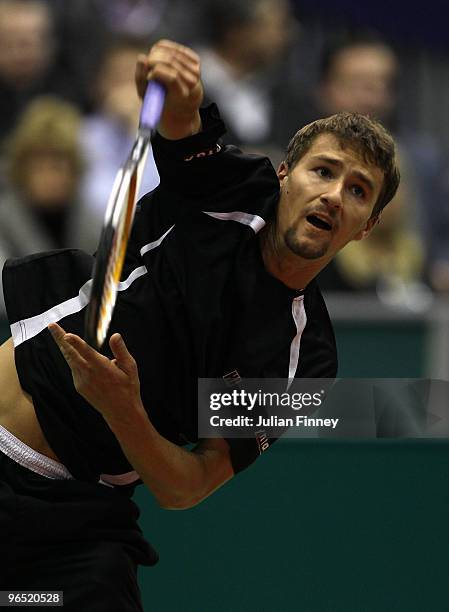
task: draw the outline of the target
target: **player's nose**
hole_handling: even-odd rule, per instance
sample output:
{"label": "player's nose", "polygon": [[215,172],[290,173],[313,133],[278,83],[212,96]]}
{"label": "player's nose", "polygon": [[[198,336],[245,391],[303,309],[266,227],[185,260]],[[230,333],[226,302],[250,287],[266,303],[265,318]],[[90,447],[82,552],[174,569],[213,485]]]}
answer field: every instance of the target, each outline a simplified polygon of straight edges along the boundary
{"label": "player's nose", "polygon": [[338,209],[342,207],[343,203],[343,191],[344,187],[343,182],[335,181],[336,182],[329,183],[325,192],[321,196],[321,202],[326,204],[328,206]]}

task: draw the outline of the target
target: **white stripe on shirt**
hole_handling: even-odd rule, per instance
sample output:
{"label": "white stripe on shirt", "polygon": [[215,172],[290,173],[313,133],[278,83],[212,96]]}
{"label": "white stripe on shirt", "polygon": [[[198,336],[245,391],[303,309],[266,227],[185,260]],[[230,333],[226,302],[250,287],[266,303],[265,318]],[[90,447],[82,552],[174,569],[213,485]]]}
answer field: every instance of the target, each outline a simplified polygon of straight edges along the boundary
{"label": "white stripe on shirt", "polygon": [[287,391],[293,381],[298,367],[299,357],[301,338],[307,323],[307,317],[304,306],[304,296],[301,295],[293,299],[292,304],[292,315],[296,326],[297,332],[291,343],[290,350],[290,358]]}
{"label": "white stripe on shirt", "polygon": [[214,212],[202,211],[203,213],[208,215],[216,219],[223,220],[232,220],[251,227],[256,234],[264,227],[266,223],[264,219],[258,215],[254,215],[240,211],[226,212]]}
{"label": "white stripe on shirt", "polygon": [[29,318],[17,321],[10,326],[15,348],[27,340],[35,336],[45,329],[51,323],[56,322],[65,317],[80,311],[86,306],[89,301],[92,282],[90,278],[81,288],[77,296],[60,303],[44,312]]}
{"label": "white stripe on shirt", "polygon": [[175,226],[176,225],[173,225],[157,240],[149,243],[143,246],[140,250],[141,257],[145,254],[145,253],[158,247],[169,233],[172,231]]}

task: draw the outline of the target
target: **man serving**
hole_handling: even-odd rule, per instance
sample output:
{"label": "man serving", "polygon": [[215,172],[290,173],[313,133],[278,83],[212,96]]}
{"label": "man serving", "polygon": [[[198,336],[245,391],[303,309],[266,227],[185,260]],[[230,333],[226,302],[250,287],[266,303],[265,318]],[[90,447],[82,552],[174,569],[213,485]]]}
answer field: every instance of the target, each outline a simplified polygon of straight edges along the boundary
{"label": "man serving", "polygon": [[[94,258],[80,251],[68,250],[43,253],[7,262],[4,271],[4,292],[13,337],[0,348],[0,482],[9,504],[27,501],[28,530],[9,546],[22,570],[16,583],[29,590],[31,582],[64,584],[75,610],[82,604],[89,610],[88,595],[80,586],[88,575],[98,575],[103,588],[95,590],[105,609],[138,610],[140,604],[135,579],[121,586],[117,578],[123,571],[123,558],[135,578],[135,564],[156,562],[156,554],[143,539],[135,522],[137,509],[128,498],[136,483],[144,481],[162,507],[180,509],[194,506],[252,462],[268,445],[257,439],[199,439],[197,433],[197,378],[333,378],[337,370],[335,339],[325,305],[314,278],[342,247],[369,234],[400,182],[392,139],[381,125],[359,114],[342,113],[314,122],[295,133],[277,173],[266,158],[244,154],[232,146],[222,146],[219,140],[225,129],[215,106],[200,108],[203,96],[198,55],[180,44],[162,40],[137,61],[136,82],[141,97],[150,78],[166,86],[166,102],[153,148],[161,182],[138,205],[108,343],[100,354],[81,340],[88,284]],[[17,552],[35,538],[36,520],[43,506],[52,516],[52,529],[38,523],[40,555],[53,560],[52,573],[45,566],[37,578]],[[71,555],[63,554],[70,572],[64,573],[57,545],[76,541]],[[106,544],[111,565],[106,572],[101,564]],[[15,519],[12,514],[0,523],[2,534]],[[121,607],[111,608],[111,601],[121,601]]]}

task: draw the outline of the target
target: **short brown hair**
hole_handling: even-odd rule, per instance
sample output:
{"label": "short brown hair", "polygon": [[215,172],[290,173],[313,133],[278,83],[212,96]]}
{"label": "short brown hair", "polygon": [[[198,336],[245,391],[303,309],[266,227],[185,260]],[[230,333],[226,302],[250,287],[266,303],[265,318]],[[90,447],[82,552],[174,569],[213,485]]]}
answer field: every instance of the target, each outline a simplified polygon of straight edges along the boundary
{"label": "short brown hair", "polygon": [[397,166],[394,140],[387,130],[377,121],[358,113],[341,112],[326,118],[319,119],[301,128],[293,137],[288,146],[285,162],[290,169],[308,152],[314,141],[319,135],[328,133],[336,137],[342,147],[349,147],[358,153],[363,158],[364,162],[374,165],[384,172],[384,179],[381,191],[372,211],[371,217],[377,216],[395,195],[400,181],[400,174]]}

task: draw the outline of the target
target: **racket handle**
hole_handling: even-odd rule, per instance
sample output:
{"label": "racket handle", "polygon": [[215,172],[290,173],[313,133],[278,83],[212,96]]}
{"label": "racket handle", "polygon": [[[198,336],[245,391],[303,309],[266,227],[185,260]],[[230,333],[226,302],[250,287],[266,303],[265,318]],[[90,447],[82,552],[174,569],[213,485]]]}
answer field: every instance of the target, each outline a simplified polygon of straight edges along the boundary
{"label": "racket handle", "polygon": [[152,130],[156,127],[162,113],[165,99],[166,91],[165,87],[157,81],[151,80],[148,84],[144,98],[141,110],[139,126],[141,128]]}

